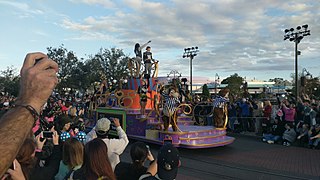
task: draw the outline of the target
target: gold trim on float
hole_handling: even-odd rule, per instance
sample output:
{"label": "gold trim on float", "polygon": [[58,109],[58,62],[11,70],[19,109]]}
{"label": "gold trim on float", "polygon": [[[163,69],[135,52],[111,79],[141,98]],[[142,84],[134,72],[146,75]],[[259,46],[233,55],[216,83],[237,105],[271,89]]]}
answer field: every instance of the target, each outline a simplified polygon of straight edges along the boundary
{"label": "gold trim on float", "polygon": [[196,140],[208,138],[215,138],[219,137],[224,136],[227,134],[225,133],[222,134],[210,136],[204,136],[191,138],[179,137],[179,140]]}
{"label": "gold trim on float", "polygon": [[204,147],[209,147],[213,145],[224,144],[228,144],[232,143],[235,139],[231,139],[227,141],[220,142],[209,144],[195,144],[197,145],[193,144],[182,144],[181,142],[179,147],[194,147],[192,146],[197,147],[201,147],[199,146]]}
{"label": "gold trim on float", "polygon": [[216,128],[214,129],[221,130],[226,130],[228,128]]}
{"label": "gold trim on float", "polygon": [[217,130],[221,131],[222,130],[226,130],[222,128],[219,129],[217,128],[213,128],[211,129],[196,131],[184,131],[180,132],[168,131],[159,131],[160,133],[175,134],[183,134],[194,133],[198,133],[209,132],[213,130]]}

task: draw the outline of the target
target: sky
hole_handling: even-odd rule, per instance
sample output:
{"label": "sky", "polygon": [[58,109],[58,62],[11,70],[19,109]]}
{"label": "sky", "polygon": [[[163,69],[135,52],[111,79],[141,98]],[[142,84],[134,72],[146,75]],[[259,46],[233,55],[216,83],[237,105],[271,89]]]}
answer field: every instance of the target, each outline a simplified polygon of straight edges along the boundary
{"label": "sky", "polygon": [[74,51],[78,58],[86,58],[90,55],[96,54],[100,48],[116,48],[123,49],[124,53],[131,57],[134,57],[133,49],[136,42],[142,44],[150,40],[154,59],[160,60],[159,76],[165,76],[172,70],[176,70],[184,76],[189,76],[190,60],[182,57],[185,47],[199,46],[199,53],[193,60],[193,77],[209,82],[214,80],[217,74],[221,80],[236,73],[248,80],[267,80],[275,78],[281,78],[292,80],[291,76],[294,72],[294,42],[284,41],[284,29],[289,28],[295,28],[301,25],[308,24],[312,35],[304,37],[298,47],[301,54],[298,58],[298,64],[299,74],[305,68],[314,76],[320,76],[320,0],[297,0],[293,1],[265,0],[116,0],[58,0],[54,1],[36,0],[28,0],[14,1],[0,0],[0,71],[12,66],[18,71],[21,67],[25,56],[28,52],[47,52],[46,47],[58,47],[63,44],[69,51]]}

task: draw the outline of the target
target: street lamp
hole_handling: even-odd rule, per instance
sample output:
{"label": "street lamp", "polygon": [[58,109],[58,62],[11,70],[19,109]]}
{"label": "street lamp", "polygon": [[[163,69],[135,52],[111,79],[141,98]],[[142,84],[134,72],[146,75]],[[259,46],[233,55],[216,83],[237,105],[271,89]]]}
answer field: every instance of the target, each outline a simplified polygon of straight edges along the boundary
{"label": "street lamp", "polygon": [[296,104],[297,106],[298,94],[298,87],[298,55],[302,54],[300,53],[302,52],[298,51],[298,45],[304,37],[305,36],[309,36],[310,34],[310,30],[308,30],[308,26],[307,24],[302,26],[297,26],[295,30],[294,28],[286,29],[284,31],[285,35],[284,36],[284,40],[288,40],[295,42],[295,83],[296,89],[295,87]]}
{"label": "street lamp", "polygon": [[196,56],[199,51],[197,46],[193,47],[186,48],[185,47],[184,52],[182,57],[185,58],[190,58],[190,92],[192,95],[192,61],[195,56]]}
{"label": "street lamp", "polygon": [[215,95],[217,95],[217,86],[218,86],[220,82],[220,78],[218,74],[216,72],[215,77]]}

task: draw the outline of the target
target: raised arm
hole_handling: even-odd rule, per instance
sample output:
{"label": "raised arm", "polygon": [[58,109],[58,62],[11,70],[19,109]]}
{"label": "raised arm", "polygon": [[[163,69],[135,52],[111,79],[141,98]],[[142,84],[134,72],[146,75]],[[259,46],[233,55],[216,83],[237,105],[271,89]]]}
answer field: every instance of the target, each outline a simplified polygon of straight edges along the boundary
{"label": "raised arm", "polygon": [[6,113],[0,120],[0,152],[1,156],[0,167],[0,177],[3,175],[15,158],[22,144],[30,132],[38,115],[42,106],[47,100],[58,81],[56,74],[58,67],[57,63],[51,60],[43,53],[29,53],[26,57],[22,68],[20,72],[21,78],[19,95],[15,103],[17,106]]}
{"label": "raised arm", "polygon": [[148,42],[139,47],[139,49],[140,51],[146,47],[150,42],[151,44],[151,40],[148,41]]}

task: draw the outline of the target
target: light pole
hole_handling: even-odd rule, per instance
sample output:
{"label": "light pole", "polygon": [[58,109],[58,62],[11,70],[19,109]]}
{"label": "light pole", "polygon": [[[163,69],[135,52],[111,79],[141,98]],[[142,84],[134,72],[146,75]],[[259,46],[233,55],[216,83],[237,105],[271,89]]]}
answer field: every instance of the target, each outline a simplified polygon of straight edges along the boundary
{"label": "light pole", "polygon": [[217,95],[217,84],[218,86],[220,82],[220,78],[218,74],[216,72],[215,77],[215,95]]}
{"label": "light pole", "polygon": [[296,88],[295,89],[296,105],[297,105],[299,93],[298,95],[298,89],[299,88],[298,83],[298,56],[302,52],[298,51],[298,45],[302,39],[306,36],[310,35],[310,30],[308,30],[308,26],[307,24],[302,26],[297,26],[295,30],[294,28],[286,29],[284,30],[285,34],[284,36],[284,40],[288,40],[295,42],[295,84]]}
{"label": "light pole", "polygon": [[196,56],[199,51],[197,46],[193,47],[186,48],[184,49],[183,58],[190,58],[190,92],[192,95],[192,61],[195,56]]}

